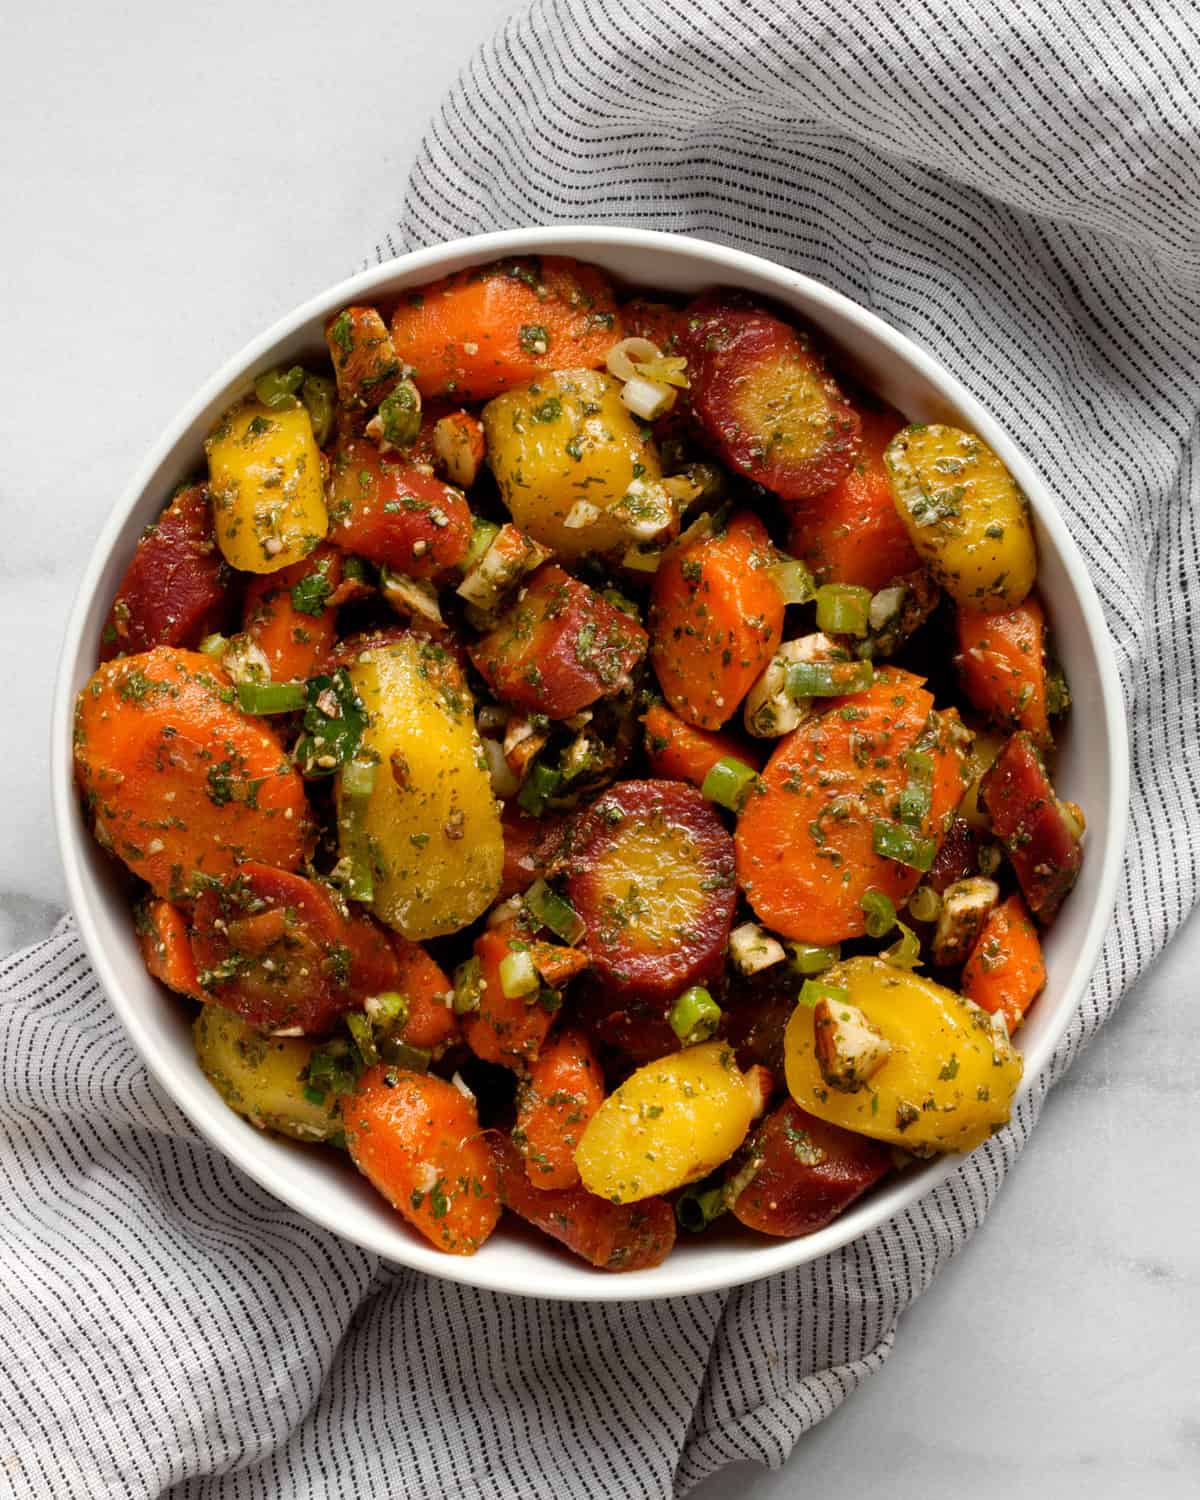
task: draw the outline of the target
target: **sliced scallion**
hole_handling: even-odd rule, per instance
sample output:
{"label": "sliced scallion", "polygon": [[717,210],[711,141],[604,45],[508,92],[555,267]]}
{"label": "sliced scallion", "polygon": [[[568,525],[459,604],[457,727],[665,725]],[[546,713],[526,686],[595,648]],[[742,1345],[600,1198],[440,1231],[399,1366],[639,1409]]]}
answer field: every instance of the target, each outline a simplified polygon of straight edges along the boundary
{"label": "sliced scallion", "polygon": [[560,772],[536,762],[528,774],[518,794],[518,802],[525,811],[536,817],[541,815],[545,808],[546,802],[558,789],[561,784],[562,777]]}
{"label": "sliced scallion", "polygon": [[460,963],[455,970],[453,978],[454,983],[453,1010],[456,1015],[468,1014],[479,1009],[482,985],[481,964],[478,957],[473,956]]}
{"label": "sliced scallion", "polygon": [[790,942],[788,946],[791,952],[791,967],[798,973],[806,976],[819,974],[840,960],[840,945],[823,946],[798,942]]}
{"label": "sliced scallion", "polygon": [[911,828],[895,823],[875,821],[872,828],[872,845],[875,853],[924,873],[929,870],[936,854],[936,840],[914,832]]}
{"label": "sliced scallion", "polygon": [[830,634],[847,634],[860,637],[868,634],[871,593],[864,587],[836,583],[822,586],[816,590],[816,621],[819,629]]}
{"label": "sliced scallion", "polygon": [[693,1184],[682,1192],[676,1201],[675,1209],[677,1221],[681,1228],[691,1233],[700,1233],[725,1212],[727,1206],[723,1187],[719,1185],[706,1187],[701,1184]]}
{"label": "sliced scallion", "polygon": [[710,769],[703,780],[701,791],[704,797],[734,812],[739,811],[752,784],[758,775],[752,767],[733,757],[722,757]]}
{"label": "sliced scallion", "polygon": [[885,893],[875,890],[868,890],[862,897],[861,902],[867,935],[876,939],[884,937],[896,924],[897,916],[894,904]]}
{"label": "sliced scallion", "polygon": [[903,923],[897,923],[900,936],[895,942],[881,953],[880,957],[893,966],[911,969],[919,965],[921,961],[920,943],[915,933]]}
{"label": "sliced scallion", "polygon": [[540,979],[531,955],[526,948],[509,952],[499,963],[500,987],[505,998],[512,999],[536,993],[540,987]]}
{"label": "sliced scallion", "polygon": [[305,686],[301,683],[244,681],[237,684],[237,691],[239,706],[243,712],[256,715],[271,715],[292,712],[305,708],[307,699]]}
{"label": "sliced scallion", "polygon": [[706,1040],[714,1034],[720,1024],[722,1011],[707,989],[702,986],[691,986],[680,995],[674,1003],[668,1015],[668,1021],[679,1040],[686,1046]]}
{"label": "sliced scallion", "polygon": [[770,566],[767,570],[768,575],[776,583],[784,603],[798,605],[808,603],[814,596],[814,586],[811,574],[803,562],[793,558],[787,558]]}
{"label": "sliced scallion", "polygon": [[826,697],[860,693],[870,688],[874,680],[874,670],[870,661],[838,662],[813,662],[795,662],[787,668],[786,687],[789,696],[798,701],[815,697]]}
{"label": "sliced scallion", "polygon": [[572,945],[576,944],[586,935],[586,925],[570,903],[549,887],[544,880],[539,879],[528,889],[523,898],[525,906],[543,926],[547,927],[565,942]]}

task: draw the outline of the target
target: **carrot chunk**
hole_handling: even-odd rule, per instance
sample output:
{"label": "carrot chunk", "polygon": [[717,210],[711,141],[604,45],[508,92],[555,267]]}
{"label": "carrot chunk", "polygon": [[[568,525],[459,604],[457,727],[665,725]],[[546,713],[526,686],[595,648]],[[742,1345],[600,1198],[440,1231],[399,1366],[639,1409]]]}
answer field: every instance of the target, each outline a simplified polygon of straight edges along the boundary
{"label": "carrot chunk", "polygon": [[481,992],[478,1009],[463,1017],[463,1035],[471,1050],[481,1059],[522,1071],[536,1059],[553,1022],[553,1012],[542,1005],[537,988],[524,994],[506,995],[501,977],[501,964],[510,955],[527,950],[529,944],[512,921],[485,930],[475,939],[474,952],[480,963]]}
{"label": "carrot chunk", "polygon": [[989,613],[960,609],[956,612],[959,654],[955,661],[965,690],[971,702],[1001,728],[1027,730],[1042,747],[1051,741],[1047,709],[1044,611],[1032,594],[1013,610]]}
{"label": "carrot chunk", "polygon": [[180,908],[164,900],[150,900],[138,911],[136,930],[143,958],[149,973],[172,990],[195,999],[203,999],[187,920]]}
{"label": "carrot chunk", "polygon": [[861,899],[868,890],[882,891],[899,907],[917,886],[922,871],[876,851],[876,825],[896,826],[897,805],[913,774],[910,753],[926,754],[932,762],[929,808],[910,831],[920,839],[939,839],[963,792],[962,755],[951,739],[944,716],[932,716],[933,700],[918,677],[896,668],[885,668],[868,691],[838,700],[780,741],[761,777],[762,794],[749,797],[739,819],[736,837],[738,879],[756,915],[766,926],[787,937],[825,946],[860,936],[866,931]]}
{"label": "carrot chunk", "polygon": [[538,1188],[527,1177],[520,1153],[506,1137],[494,1134],[489,1141],[504,1206],[598,1268],[616,1272],[654,1268],[666,1258],[675,1243],[675,1216],[670,1203],[662,1198],[647,1198],[635,1203],[618,1205],[590,1193],[580,1185],[557,1189]]}
{"label": "carrot chunk", "polygon": [[731,1165],[726,1180],[740,1188],[729,1207],[735,1218],[752,1229],[780,1238],[811,1234],[827,1226],[891,1169],[891,1152],[884,1144],[812,1117],[789,1098],[768,1116],[756,1132],[744,1154]]}
{"label": "carrot chunk", "polygon": [[537,570],[509,612],[470,649],[471,659],[496,696],[513,705],[560,720],[629,685],[633,669],[646,653],[647,635],[638,622],[552,562]]}
{"label": "carrot chunk", "polygon": [[265,655],[274,681],[302,680],[322,669],[336,638],[336,608],[328,603],[342,579],[342,555],[337,549],[323,544],[304,560],[278,572],[253,576],[248,585],[243,608],[243,630]]}
{"label": "carrot chunk", "polygon": [[344,406],[356,409],[375,408],[400,380],[402,372],[387,325],[374,307],[349,306],[328,321],[325,334],[336,377],[339,399]]}
{"label": "carrot chunk", "polygon": [[1050,924],[1078,877],[1082,859],[1079,816],[1056,796],[1032,736],[1020,730],[1009,739],[979,785],[979,799],[997,837],[1003,842],[1029,910],[1043,926]]}
{"label": "carrot chunk", "polygon": [[356,1166],[406,1220],[438,1248],[450,1254],[474,1254],[494,1230],[500,1214],[497,1174],[471,1102],[452,1084],[434,1075],[407,1072],[379,1063],[362,1074],[355,1091],[341,1100],[347,1147]]}
{"label": "carrot chunk", "polygon": [[567,1029],[549,1041],[531,1068],[529,1080],[520,1089],[517,1119],[511,1136],[525,1160],[525,1170],[533,1186],[544,1189],[569,1188],[580,1181],[573,1155],[588,1121],[604,1100],[604,1086],[600,1068],[588,1039],[582,1032]]}
{"label": "carrot chunk", "polygon": [[645,728],[646,750],[651,769],[656,776],[689,782],[698,787],[702,785],[708,773],[719,760],[730,758],[737,759],[757,769],[761,763],[761,755],[757,748],[732,735],[714,733],[689,725],[663,705],[654,703],[642,718]]}
{"label": "carrot chunk", "polygon": [[204,995],[256,1026],[274,1030],[298,1028],[303,1034],[320,1035],[330,1030],[338,1016],[356,1007],[370,993],[394,987],[395,959],[384,932],[376,928],[381,946],[371,946],[365,917],[353,928],[326,887],[292,873],[248,863],[227,884],[209,886],[195,903],[193,926],[193,945]]}
{"label": "carrot chunk", "polygon": [[207,655],[158,646],[152,651],[103,664],[85,687],[78,700],[75,731],[75,772],[98,839],[166,900],[183,900],[196,893],[210,877],[223,878],[247,860],[260,860],[282,869],[296,869],[311,844],[312,824],[302,781],[269,727],[236,709],[232,683]]}
{"label": "carrot chunk", "polygon": [[670,550],[655,575],[650,611],[651,659],[666,700],[681,719],[702,729],[715,730],[727,722],[780,643],[785,608],[779,588],[767,570],[775,559],[765,527],[752,512],[735,513],[725,530],[712,532]]}
{"label": "carrot chunk", "polygon": [[436,1053],[441,1051],[459,1034],[458,1019],[445,997],[453,990],[448,976],[423,947],[394,932],[391,936],[398,962],[398,971],[393,989],[404,995],[408,1003],[407,1018],[399,1033],[400,1039],[409,1045]]}
{"label": "carrot chunk", "polygon": [[236,598],[231,573],[216,547],[208,492],[204,485],[193,485],[179,491],[155,523],[143,535],[121,581],[103,631],[99,655],[102,662],[121,654],[137,654],[159,645],[193,648],[208,634],[222,628],[231,612]]}
{"label": "carrot chunk", "polygon": [[825,492],[847,472],[858,453],[861,437],[859,416],[842,394],[806,335],[739,293],[707,293],[688,307],[686,345],[693,411],[726,464],[789,501]]}
{"label": "carrot chunk", "polygon": [[407,576],[423,579],[439,578],[462,562],[469,546],[472,530],[470,511],[461,492],[405,458],[394,461],[381,455],[379,447],[368,439],[350,438],[338,447],[333,460],[329,492],[330,540],[348,551],[388,566]]}
{"label": "carrot chunk", "polygon": [[990,1013],[1003,1012],[1011,1034],[1018,1026],[1029,1006],[1046,985],[1046,971],[1038,933],[1020,896],[1015,893],[990,914],[962,971],[962,991],[969,999]]}
{"label": "carrot chunk", "polygon": [[862,446],[852,466],[831,487],[814,496],[792,502],[788,507],[790,528],[789,550],[808,564],[817,583],[840,582],[878,590],[893,580],[918,569],[921,564],[895,505],[883,454],[892,437],[905,425],[903,418],[891,409],[861,411]]}
{"label": "carrot chunk", "polygon": [[462,400],[482,401],[553,370],[602,367],[609,348],[622,336],[611,286],[601,271],[563,257],[523,257],[467,269],[401,295],[391,320],[392,343],[400,359],[412,368],[414,381],[423,397],[446,395]]}

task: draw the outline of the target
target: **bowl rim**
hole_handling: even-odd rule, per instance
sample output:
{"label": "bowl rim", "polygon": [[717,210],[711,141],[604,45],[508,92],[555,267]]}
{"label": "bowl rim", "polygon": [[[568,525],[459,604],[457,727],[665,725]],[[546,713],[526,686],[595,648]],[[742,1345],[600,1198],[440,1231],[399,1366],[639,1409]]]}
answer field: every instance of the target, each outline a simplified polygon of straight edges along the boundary
{"label": "bowl rim", "polygon": [[811,277],[760,255],[689,235],[578,222],[514,228],[438,243],[363,269],[306,299],[224,361],[166,425],[112,508],[93,546],[64,629],[54,688],[49,759],[53,818],[71,909],[102,988],[150,1073],[204,1138],[251,1178],[309,1220],[383,1258],[479,1289],[550,1299],[617,1302],[696,1294],[743,1285],[819,1259],[897,1217],[953,1175],[967,1158],[952,1154],[897,1182],[885,1199],[866,1199],[817,1234],[776,1243],[746,1258],[745,1275],[730,1276],[710,1266],[688,1266],[686,1256],[633,1278],[596,1273],[585,1283],[568,1276],[560,1287],[547,1267],[536,1268],[546,1284],[533,1286],[529,1276],[512,1276],[475,1258],[445,1255],[414,1238],[411,1257],[367,1234],[347,1234],[334,1209],[287,1190],[246,1148],[238,1117],[213,1092],[213,1107],[191,1107],[176,1092],[173,1063],[119,983],[91,910],[93,898],[84,864],[70,760],[60,752],[72,739],[75,670],[84,647],[83,633],[102,572],[151,482],[204,411],[279,344],[312,320],[402,277],[438,272],[455,258],[477,262],[517,253],[569,254],[584,245],[685,254],[705,261],[719,284],[722,270],[764,278],[857,325],[926,378],[1001,456],[1028,497],[1070,580],[1096,657],[1110,764],[1108,828],[1097,893],[1075,964],[1057,1002],[1061,1023],[1024,1054],[1025,1068],[1013,1108],[1031,1091],[1065,1033],[1094,971],[1115,902],[1127,837],[1130,767],[1124,699],[1103,609],[1085,562],[1049,489],[996,418],[933,356],[863,305]]}

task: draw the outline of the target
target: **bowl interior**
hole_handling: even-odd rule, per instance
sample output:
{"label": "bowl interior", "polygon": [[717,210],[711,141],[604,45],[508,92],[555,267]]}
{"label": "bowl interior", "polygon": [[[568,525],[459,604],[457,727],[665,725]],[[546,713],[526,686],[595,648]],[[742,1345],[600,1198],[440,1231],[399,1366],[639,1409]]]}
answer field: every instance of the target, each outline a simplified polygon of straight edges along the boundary
{"label": "bowl interior", "polygon": [[322,325],[326,315],[352,299],[382,298],[446,272],[506,254],[555,251],[591,261],[631,283],[686,293],[718,282],[770,296],[819,327],[863,380],[912,420],[946,420],[975,430],[1001,455],[1033,503],[1041,558],[1040,587],[1075,700],[1069,727],[1062,737],[1057,780],[1060,792],[1085,808],[1090,826],[1080,882],[1047,939],[1048,986],[1021,1032],[1028,1087],[1060,1037],[1089,977],[1111,912],[1123,843],[1128,779],[1124,712],[1100,607],[1080,556],[1045,490],[1018,446],[958,383],[912,343],[864,310],[816,282],[747,254],[685,238],[643,231],[561,227],[504,232],[427,250],[361,274],[315,298],[263,335],[221,370],[177,419],[134,480],[99,540],[68,627],[57,688],[51,757],[55,813],[70,895],[86,946],[115,1008],[154,1074],[203,1134],[264,1186],[313,1220],[392,1261],[486,1288],[538,1296],[606,1300],[676,1295],[735,1285],[813,1259],[882,1222],[954,1170],[955,1159],[930,1164],[886,1184],[825,1230],[802,1240],[774,1241],[728,1231],[681,1246],[661,1268],[612,1277],[593,1271],[545,1240],[507,1227],[470,1259],[445,1256],[420,1240],[335,1151],[293,1145],[258,1132],[227,1109],[195,1065],[186,1010],[149,978],[141,962],[120,877],[86,832],[72,784],[70,727],[74,697],[92,671],[99,632],[110,600],[143,527],[154,519],[174,485],[196,471],[202,459],[202,441],[217,415],[265,369],[323,351]]}

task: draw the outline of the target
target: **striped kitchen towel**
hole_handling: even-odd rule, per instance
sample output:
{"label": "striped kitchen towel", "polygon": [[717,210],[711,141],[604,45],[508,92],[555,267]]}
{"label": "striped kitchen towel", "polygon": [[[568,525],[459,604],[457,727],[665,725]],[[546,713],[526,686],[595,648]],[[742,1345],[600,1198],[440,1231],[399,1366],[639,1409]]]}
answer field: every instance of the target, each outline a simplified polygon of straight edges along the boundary
{"label": "striped kitchen towel", "polygon": [[1117,646],[1135,754],[1133,826],[1118,914],[1092,987],[1052,1065],[1009,1127],[903,1217],[813,1266],[740,1290],[655,1305],[573,1306],[490,1296],[388,1266],[298,1217],[214,1155],[148,1078],[106,1005],[70,923],[0,969],[0,1172],[0,1495],[228,1500],[330,1496],[644,1497],[677,1495],[734,1458],[780,1464],[795,1443],[887,1358],[899,1315],[978,1226],[1053,1085],[1196,900],[1200,769],[1195,631],[1200,373],[1200,106],[1191,59],[1200,54],[1196,7],[1181,0],[887,0],[539,0],[476,54],[430,126],[397,227],[376,254],[501,226],[580,219],[688,231],[759,251],[842,289],[926,346],[1024,439],[1085,550]]}

